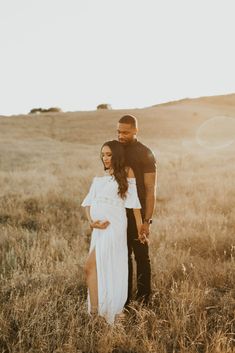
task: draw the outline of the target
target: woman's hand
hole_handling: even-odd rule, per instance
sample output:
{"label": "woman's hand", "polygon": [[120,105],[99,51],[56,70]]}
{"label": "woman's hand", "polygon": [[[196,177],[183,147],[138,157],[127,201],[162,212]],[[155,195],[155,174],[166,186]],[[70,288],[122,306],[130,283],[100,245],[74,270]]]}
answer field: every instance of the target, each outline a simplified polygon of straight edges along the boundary
{"label": "woman's hand", "polygon": [[148,234],[149,235],[148,229],[146,232],[145,226],[144,224],[140,224],[137,228],[138,228],[138,240],[143,244],[147,243],[148,244],[149,242]]}
{"label": "woman's hand", "polygon": [[103,221],[98,220],[94,221],[91,221],[90,224],[91,228],[100,229],[105,229],[109,226],[110,222],[108,221]]}
{"label": "woman's hand", "polygon": [[139,232],[138,236],[138,240],[143,244],[147,243],[148,245],[149,241],[149,240],[145,233],[140,234]]}

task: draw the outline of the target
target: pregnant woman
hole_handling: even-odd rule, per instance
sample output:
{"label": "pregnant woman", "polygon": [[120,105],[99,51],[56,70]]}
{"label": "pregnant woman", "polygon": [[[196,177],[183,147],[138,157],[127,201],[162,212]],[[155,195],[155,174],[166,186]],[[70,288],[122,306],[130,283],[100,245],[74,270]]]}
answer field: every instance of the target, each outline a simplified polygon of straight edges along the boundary
{"label": "pregnant woman", "polygon": [[[86,214],[92,230],[92,235],[89,253],[85,266],[86,281],[88,288],[88,312],[93,315],[97,314],[104,317],[112,325],[115,320],[115,316],[122,313],[127,298],[128,290],[128,260],[127,237],[127,225],[126,208],[132,208],[134,211],[137,229],[140,230],[142,222],[140,210],[141,206],[138,198],[135,178],[132,170],[125,166],[125,162],[123,146],[120,142],[113,140],[104,143],[101,149],[101,157],[106,175],[94,177],[90,190],[81,205],[86,207]],[[144,236],[139,235],[139,241],[144,242],[146,240]]]}

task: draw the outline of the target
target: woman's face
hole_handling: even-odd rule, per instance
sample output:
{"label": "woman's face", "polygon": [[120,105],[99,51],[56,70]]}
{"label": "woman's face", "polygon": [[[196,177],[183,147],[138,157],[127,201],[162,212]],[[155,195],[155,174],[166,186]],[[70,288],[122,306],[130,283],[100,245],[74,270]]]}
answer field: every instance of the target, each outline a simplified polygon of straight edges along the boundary
{"label": "woman's face", "polygon": [[101,157],[103,162],[106,169],[110,169],[112,164],[111,159],[112,161],[112,152],[109,146],[103,146],[102,150],[101,151]]}

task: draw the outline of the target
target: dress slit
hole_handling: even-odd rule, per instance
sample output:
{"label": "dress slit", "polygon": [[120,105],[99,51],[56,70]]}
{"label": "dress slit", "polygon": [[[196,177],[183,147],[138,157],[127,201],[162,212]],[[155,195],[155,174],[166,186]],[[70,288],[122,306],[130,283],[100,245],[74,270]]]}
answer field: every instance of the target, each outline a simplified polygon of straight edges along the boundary
{"label": "dress slit", "polygon": [[[98,273],[97,258],[96,247],[95,243],[91,249],[90,247],[89,256],[92,254],[93,250],[94,251],[96,272],[97,282],[97,299],[98,297],[97,309],[99,312],[99,295],[98,284],[99,286],[98,281]],[[89,290],[88,288],[87,292],[87,296],[88,302],[87,300],[88,308],[88,313],[91,314],[91,306]]]}

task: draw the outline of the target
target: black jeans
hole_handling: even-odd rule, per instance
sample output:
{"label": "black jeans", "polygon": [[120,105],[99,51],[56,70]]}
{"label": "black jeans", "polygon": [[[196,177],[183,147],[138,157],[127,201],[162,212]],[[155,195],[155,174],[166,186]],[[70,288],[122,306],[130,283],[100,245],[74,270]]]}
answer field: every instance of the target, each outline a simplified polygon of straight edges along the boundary
{"label": "black jeans", "polygon": [[138,232],[133,211],[132,209],[127,209],[127,215],[128,223],[127,232],[128,254],[128,264],[129,268],[128,283],[128,297],[125,306],[127,306],[132,298],[133,280],[133,270],[132,253],[134,252],[135,259],[137,266],[137,292],[136,299],[147,303],[151,292],[151,271],[149,253],[149,247],[147,243],[143,244],[138,241]]}

